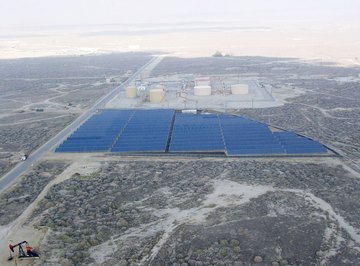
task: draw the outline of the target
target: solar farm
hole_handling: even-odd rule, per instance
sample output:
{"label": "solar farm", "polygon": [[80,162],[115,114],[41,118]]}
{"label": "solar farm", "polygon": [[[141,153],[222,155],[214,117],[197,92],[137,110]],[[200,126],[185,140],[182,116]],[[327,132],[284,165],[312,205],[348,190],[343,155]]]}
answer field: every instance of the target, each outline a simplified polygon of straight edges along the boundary
{"label": "solar farm", "polygon": [[60,152],[113,152],[127,154],[199,154],[235,156],[279,156],[312,155],[329,155],[328,149],[318,142],[287,131],[279,131],[273,132],[268,125],[239,116],[224,114],[190,113],[169,109],[135,110],[104,109],[95,114],[67,138],[55,151]]}
{"label": "solar farm", "polygon": [[[356,95],[358,71],[302,59],[227,56],[222,58],[174,58],[167,56],[158,64],[131,67],[110,55],[96,59],[96,64],[91,62],[96,55],[62,61],[62,57],[36,61],[25,60],[7,76],[6,83],[15,87],[5,88],[4,108],[11,107],[1,118],[0,173],[4,173],[9,169],[4,162],[17,165],[0,180],[0,227],[0,243],[6,248],[8,243],[26,240],[35,248],[41,251],[37,264],[78,265],[251,265],[360,265],[359,221],[360,193],[358,136],[360,131]],[[2,252],[0,265],[12,265],[8,260],[8,252]],[[1,65],[5,71],[14,68],[14,62],[10,61]],[[26,64],[29,76],[20,77]],[[16,260],[19,251],[10,251]],[[33,77],[39,67],[44,71]],[[32,101],[23,101],[28,95]]]}

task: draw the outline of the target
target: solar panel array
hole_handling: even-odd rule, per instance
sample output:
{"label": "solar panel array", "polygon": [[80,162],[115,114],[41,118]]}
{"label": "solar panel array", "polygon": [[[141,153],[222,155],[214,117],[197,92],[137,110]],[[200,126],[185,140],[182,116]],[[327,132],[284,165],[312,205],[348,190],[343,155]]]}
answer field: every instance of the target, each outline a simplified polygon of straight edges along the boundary
{"label": "solar panel array", "polygon": [[169,136],[171,126],[174,114],[174,110],[140,110],[136,111],[126,127],[120,135],[111,150],[114,152],[165,152]]}
{"label": "solar panel array", "polygon": [[170,146],[170,152],[219,152],[224,151],[224,143],[222,137],[218,116],[216,115],[202,115],[187,113],[178,113],[175,118],[172,136]]}
{"label": "solar panel array", "polygon": [[249,155],[256,155],[260,154],[264,155],[271,154],[285,154],[285,151],[278,141],[273,135],[268,126],[265,124],[240,117],[227,115],[219,115],[221,125],[226,147],[227,154],[228,156]]}
{"label": "solar panel array", "polygon": [[181,113],[171,109],[159,109],[155,110],[103,110],[93,116],[88,120],[57,148],[55,152],[104,152],[108,151],[124,153],[144,153],[148,152],[159,153],[224,153],[228,156],[289,155],[323,154],[328,152],[324,146],[317,142],[290,132],[272,132],[266,124],[233,115],[199,114]]}
{"label": "solar panel array", "polygon": [[79,128],[62,144],[56,150],[56,152],[93,152],[108,151],[111,147],[114,140],[124,127],[134,112],[133,110],[105,110],[97,114],[95,114],[89,119]]}
{"label": "solar panel array", "polygon": [[322,153],[326,153],[327,149],[322,145],[320,143],[304,137],[298,136],[298,135],[291,132],[274,132],[274,135],[285,149],[286,154],[305,154]]}

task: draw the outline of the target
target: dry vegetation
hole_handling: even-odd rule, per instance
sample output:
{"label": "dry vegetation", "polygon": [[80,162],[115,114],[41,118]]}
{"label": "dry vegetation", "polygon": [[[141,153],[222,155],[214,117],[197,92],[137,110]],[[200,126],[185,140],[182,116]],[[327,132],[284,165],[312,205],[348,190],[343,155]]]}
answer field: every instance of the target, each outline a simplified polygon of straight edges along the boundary
{"label": "dry vegetation", "polygon": [[0,225],[5,225],[15,221],[17,217],[21,215],[26,208],[34,201],[46,185],[53,179],[62,172],[68,165],[68,163],[60,161],[56,162],[52,161],[44,161],[39,164],[31,171],[19,180],[19,183],[10,188],[4,192],[0,196]]}
{"label": "dry vegetation", "polygon": [[[285,260],[292,265],[313,265],[323,260],[332,264],[342,263],[347,260],[359,264],[359,254],[353,247],[352,236],[318,201],[325,200],[354,228],[360,228],[358,210],[360,199],[357,189],[360,185],[359,180],[350,176],[341,166],[333,167],[323,163],[292,163],[284,161],[238,161],[201,159],[190,161],[121,161],[103,164],[101,170],[90,175],[75,177],[53,187],[35,211],[36,225],[49,227],[52,233],[42,248],[44,263],[53,261],[54,256],[60,264],[80,265],[97,264],[106,261],[108,266],[120,261],[125,265],[147,264],[154,265],[215,265],[229,265],[239,261],[249,265],[259,255],[266,264],[279,263]],[[232,186],[238,186],[238,190],[228,193]],[[334,249],[335,255],[327,258],[327,254]],[[314,197],[315,201],[306,199],[308,193]]]}
{"label": "dry vegetation", "polygon": [[[340,158],[284,159],[146,158],[124,158],[113,156],[91,158],[102,166],[89,173],[64,176],[46,194],[28,220],[27,226],[48,228],[48,234],[39,248],[42,255],[37,265],[250,265],[257,263],[267,265],[360,265],[360,193],[360,176],[344,170],[343,163]],[[298,97],[289,99],[283,107],[239,110],[237,113],[308,135],[333,146],[353,160],[354,168],[360,159],[359,134],[359,94],[357,77],[360,69],[300,63],[293,59],[282,59],[259,57],[186,59],[166,58],[154,71],[159,76],[177,73],[190,74],[232,74],[258,76],[267,84],[278,90],[285,86],[306,93]],[[59,161],[44,161],[34,168],[22,181],[0,197],[0,222],[5,225],[18,217],[36,198],[45,186],[67,168],[67,162]],[[71,117],[58,120],[34,123],[32,128],[27,124],[14,126],[0,131],[4,151],[35,147],[70,121]],[[87,105],[83,99],[87,82],[76,80],[73,86],[68,84],[60,90],[72,92],[52,100],[56,103],[64,103],[72,99],[82,108]],[[110,62],[104,61],[97,68],[87,67],[89,58],[85,57],[75,73],[79,76],[91,71],[87,78],[96,73],[118,73],[119,69],[104,67]],[[11,152],[2,152],[0,164],[3,169],[10,162]],[[77,85],[79,89],[79,97],[71,97]],[[22,70],[21,75],[30,75],[31,71]],[[71,75],[68,69],[63,67],[64,75]],[[8,61],[7,66],[15,67],[16,63]],[[9,96],[1,96],[0,101],[5,102]],[[24,114],[18,114],[23,120],[29,118]],[[46,70],[43,77],[54,74]],[[12,120],[5,117],[3,121],[7,123]],[[17,100],[13,106],[21,107]],[[27,87],[22,83],[22,91]],[[93,92],[99,87],[94,85]],[[69,63],[73,67],[77,64]]]}

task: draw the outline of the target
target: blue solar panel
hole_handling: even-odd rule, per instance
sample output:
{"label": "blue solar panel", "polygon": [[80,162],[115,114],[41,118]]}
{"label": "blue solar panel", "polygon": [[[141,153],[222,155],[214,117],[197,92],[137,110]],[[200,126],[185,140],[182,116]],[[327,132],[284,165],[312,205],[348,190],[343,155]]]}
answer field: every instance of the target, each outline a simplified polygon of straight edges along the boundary
{"label": "blue solar panel", "polygon": [[327,153],[327,149],[318,142],[302,137],[290,132],[272,132],[266,124],[241,117],[230,115],[175,113],[173,109],[158,109],[156,110],[104,110],[92,116],[57,148],[55,152],[96,152],[107,151],[128,153],[135,152],[224,152],[229,156],[264,155],[301,154],[314,154]]}
{"label": "blue solar panel", "polygon": [[114,152],[154,152],[165,152],[170,132],[170,130],[174,114],[174,110],[168,109],[161,109],[157,110],[137,110],[134,115],[115,143],[111,150]]}
{"label": "blue solar panel", "polygon": [[273,135],[267,125],[240,117],[228,115],[219,115],[221,125],[228,156],[245,155],[279,154],[284,154],[285,151],[280,143]]}
{"label": "blue solar panel", "polygon": [[219,120],[217,115],[207,115],[209,114],[202,115],[183,113],[177,113],[175,119],[173,131],[170,146],[170,152],[223,152],[225,149],[220,127]]}
{"label": "blue solar panel", "polygon": [[130,119],[134,112],[133,110],[104,110],[99,113],[94,115],[81,126],[54,151],[59,152],[83,152],[108,151],[113,143],[116,137]]}
{"label": "blue solar panel", "polygon": [[287,154],[307,154],[322,153],[326,153],[327,149],[322,145],[320,143],[310,139],[303,137],[291,132],[275,132],[274,135],[279,141],[283,146]]}

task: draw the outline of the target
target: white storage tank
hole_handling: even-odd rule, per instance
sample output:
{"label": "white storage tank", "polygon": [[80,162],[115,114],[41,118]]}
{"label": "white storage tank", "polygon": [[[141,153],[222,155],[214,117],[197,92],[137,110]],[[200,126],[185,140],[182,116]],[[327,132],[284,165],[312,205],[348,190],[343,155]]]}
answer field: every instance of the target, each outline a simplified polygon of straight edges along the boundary
{"label": "white storage tank", "polygon": [[162,102],[165,97],[165,90],[162,88],[157,88],[157,87],[155,88],[150,90],[149,94],[150,98],[150,102],[153,103],[158,103]]}
{"label": "white storage tank", "polygon": [[135,86],[128,86],[129,87],[126,87],[125,91],[127,99],[128,98],[136,98],[137,96],[137,87]]}
{"label": "white storage tank", "polygon": [[194,95],[197,96],[207,96],[211,95],[212,92],[211,87],[212,86],[206,85],[199,85],[194,87]]}
{"label": "white storage tank", "polygon": [[236,85],[231,85],[231,93],[237,95],[244,95],[249,93],[249,88],[248,84],[234,84]]}

